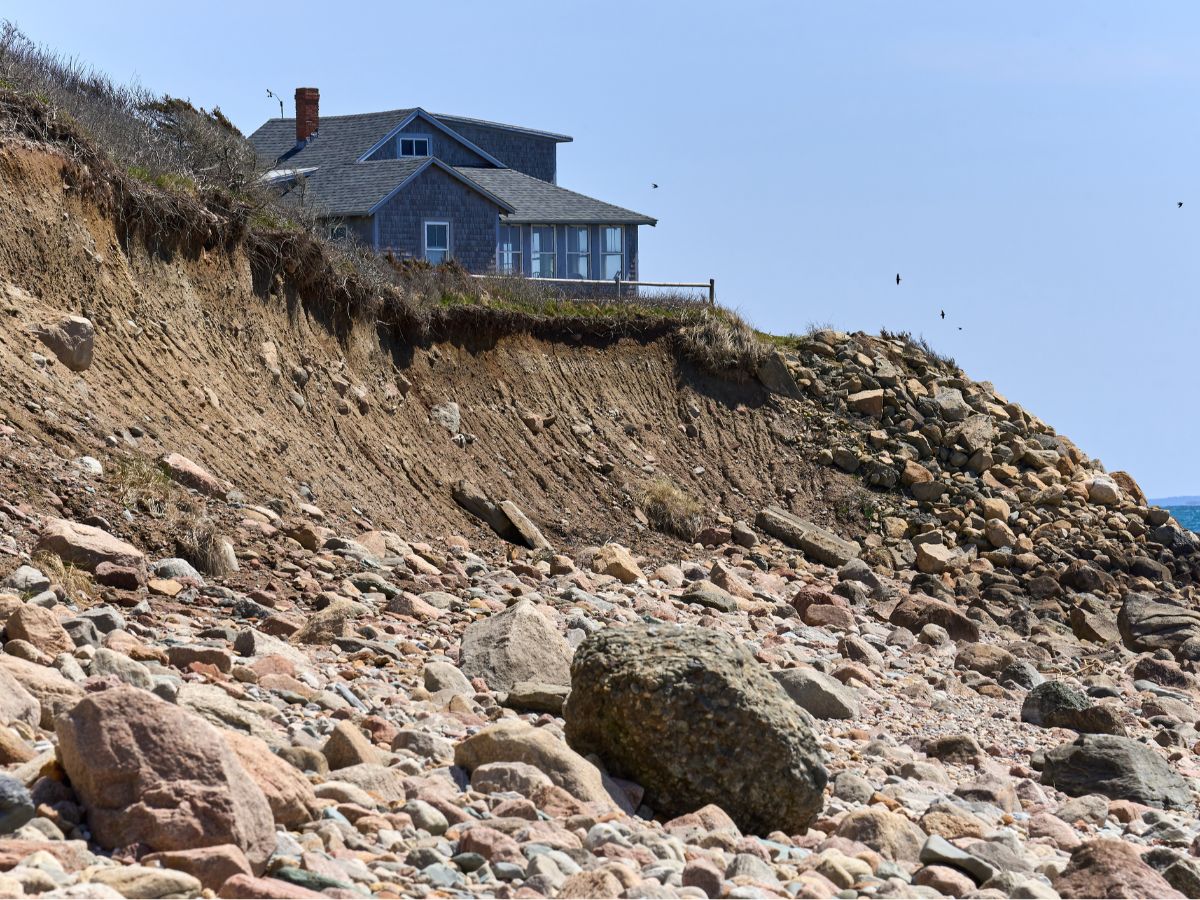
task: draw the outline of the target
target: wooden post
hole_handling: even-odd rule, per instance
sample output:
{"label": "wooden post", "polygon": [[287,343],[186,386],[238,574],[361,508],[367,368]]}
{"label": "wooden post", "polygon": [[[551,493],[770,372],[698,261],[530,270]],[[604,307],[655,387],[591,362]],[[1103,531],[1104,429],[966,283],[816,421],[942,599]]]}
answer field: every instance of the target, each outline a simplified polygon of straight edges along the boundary
{"label": "wooden post", "polygon": [[621,289],[621,277],[619,273],[614,277],[616,291],[616,295],[618,303],[621,299],[622,294]]}
{"label": "wooden post", "polygon": [[715,306],[715,278],[709,278],[709,300],[710,306]]}

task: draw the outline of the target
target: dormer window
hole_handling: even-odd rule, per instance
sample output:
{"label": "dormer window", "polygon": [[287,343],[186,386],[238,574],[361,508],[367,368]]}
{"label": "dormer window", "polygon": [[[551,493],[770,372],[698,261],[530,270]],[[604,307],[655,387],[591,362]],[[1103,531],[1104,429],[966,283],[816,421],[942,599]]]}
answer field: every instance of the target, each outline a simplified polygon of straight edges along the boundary
{"label": "dormer window", "polygon": [[430,157],[430,140],[428,136],[408,136],[402,135],[397,137],[397,157]]}

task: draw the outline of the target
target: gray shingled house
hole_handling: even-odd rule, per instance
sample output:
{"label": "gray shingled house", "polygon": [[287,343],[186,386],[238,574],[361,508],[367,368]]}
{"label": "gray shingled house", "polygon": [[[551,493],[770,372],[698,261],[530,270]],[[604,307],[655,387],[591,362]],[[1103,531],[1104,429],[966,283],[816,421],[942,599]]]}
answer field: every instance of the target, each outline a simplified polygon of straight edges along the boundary
{"label": "gray shingled house", "polygon": [[264,180],[277,186],[286,200],[310,207],[334,234],[353,234],[366,245],[405,258],[423,258],[437,264],[451,257],[472,273],[501,272],[543,277],[635,280],[638,272],[638,226],[657,224],[652,218],[557,186],[557,144],[572,140],[567,136],[515,126],[428,112],[419,108],[320,118],[316,88],[296,89],[296,118],[270,119],[249,137],[264,170]]}

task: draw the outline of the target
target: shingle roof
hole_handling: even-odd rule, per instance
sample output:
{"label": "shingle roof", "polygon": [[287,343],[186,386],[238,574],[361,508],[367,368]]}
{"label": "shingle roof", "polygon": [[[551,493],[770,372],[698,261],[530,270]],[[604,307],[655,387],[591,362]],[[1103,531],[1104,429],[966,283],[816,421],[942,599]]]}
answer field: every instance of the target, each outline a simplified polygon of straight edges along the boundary
{"label": "shingle roof", "polygon": [[514,212],[501,217],[503,221],[515,223],[554,224],[639,224],[656,225],[656,219],[571,191],[511,169],[492,169],[468,167],[457,167],[457,171],[514,207]]}
{"label": "shingle roof", "polygon": [[433,114],[436,118],[450,125],[458,123],[495,128],[551,139],[557,142],[572,142],[574,138],[562,134],[475,118],[462,116],[442,114]]}
{"label": "shingle roof", "polygon": [[404,158],[367,163],[321,166],[314,172],[290,185],[283,197],[288,201],[299,202],[330,216],[348,216],[367,215],[376,204],[417,172],[427,162],[427,158]]}
{"label": "shingle roof", "polygon": [[414,109],[402,109],[375,113],[321,117],[318,134],[297,151],[294,118],[268,120],[248,138],[263,166],[272,166],[276,160],[284,160],[289,167],[351,163],[357,160],[389,132],[413,113]]}

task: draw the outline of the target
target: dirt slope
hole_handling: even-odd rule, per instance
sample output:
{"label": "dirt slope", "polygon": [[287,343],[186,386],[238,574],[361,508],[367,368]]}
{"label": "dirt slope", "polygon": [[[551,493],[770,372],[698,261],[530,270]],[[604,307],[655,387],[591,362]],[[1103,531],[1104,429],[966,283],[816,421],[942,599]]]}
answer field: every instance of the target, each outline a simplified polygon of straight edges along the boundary
{"label": "dirt slope", "polygon": [[[418,344],[359,325],[344,342],[333,337],[311,304],[279,285],[267,297],[254,293],[250,263],[242,253],[153,254],[69,186],[62,157],[43,147],[10,143],[0,150],[0,410],[24,434],[41,434],[60,456],[182,453],[232,483],[254,503],[273,497],[314,502],[327,513],[431,538],[457,532],[483,538],[487,531],[452,502],[451,487],[468,478],[499,499],[514,499],[557,546],[620,540],[649,550],[670,542],[643,529],[634,508],[649,482],[664,478],[703,503],[708,517],[752,518],[764,504],[783,502],[826,523],[840,509],[852,531],[857,482],[832,469],[811,464],[799,453],[806,428],[802,403],[773,396],[756,383],[735,384],[705,375],[678,361],[670,340],[537,340],[525,335],[474,335],[455,343]],[[75,374],[54,360],[31,331],[68,313],[92,318],[97,330],[94,365]],[[461,436],[431,420],[431,408],[454,402],[461,412]]]}

